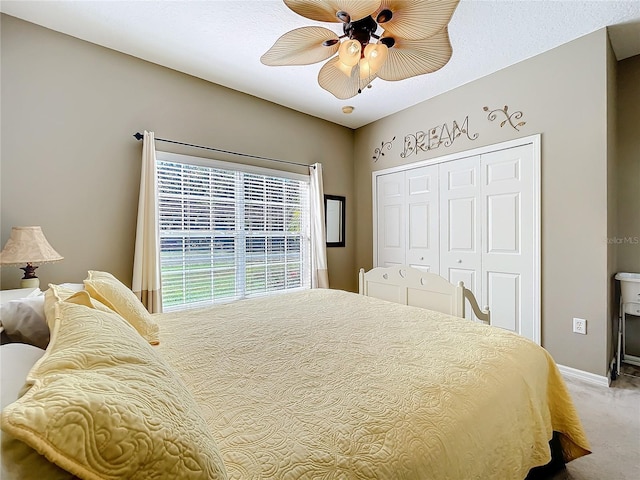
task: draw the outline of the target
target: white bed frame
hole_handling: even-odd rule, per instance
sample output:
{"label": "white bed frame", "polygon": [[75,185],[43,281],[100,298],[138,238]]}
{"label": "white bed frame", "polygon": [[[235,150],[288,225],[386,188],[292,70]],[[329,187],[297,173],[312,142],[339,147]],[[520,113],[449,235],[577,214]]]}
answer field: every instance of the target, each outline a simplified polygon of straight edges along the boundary
{"label": "white bed frame", "polygon": [[464,287],[463,281],[455,285],[438,275],[422,271],[405,265],[390,267],[378,267],[366,272],[361,268],[359,272],[359,294],[402,304],[420,307],[464,318],[466,300],[468,300],[476,317],[483,323],[490,324],[490,312],[488,306],[481,310],[472,292]]}

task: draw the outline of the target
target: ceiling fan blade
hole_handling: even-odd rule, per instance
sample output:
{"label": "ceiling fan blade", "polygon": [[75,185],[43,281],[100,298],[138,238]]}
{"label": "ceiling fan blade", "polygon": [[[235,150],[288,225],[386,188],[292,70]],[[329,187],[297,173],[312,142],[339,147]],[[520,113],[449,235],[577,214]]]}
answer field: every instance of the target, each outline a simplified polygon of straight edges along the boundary
{"label": "ceiling fan blade", "polygon": [[447,27],[429,38],[421,40],[409,40],[397,38],[394,46],[389,49],[387,60],[378,72],[378,77],[384,80],[393,81],[406,79],[415,76],[434,72],[443,67],[451,58],[452,50]]}
{"label": "ceiling fan blade", "polygon": [[292,10],[300,15],[315,21],[328,22],[341,22],[336,16],[337,12],[342,11],[349,14],[351,21],[355,21],[366,17],[374,13],[380,6],[381,0],[284,0],[284,3]]}
{"label": "ceiling fan blade", "polygon": [[368,78],[365,80],[360,79],[359,70],[358,65],[354,66],[349,77],[344,72],[337,67],[338,57],[335,57],[328,60],[321,69],[318,75],[318,82],[321,87],[331,93],[337,98],[342,100],[351,98],[359,93],[359,89],[363,88],[375,78],[375,76]]}
{"label": "ceiling fan blade", "polygon": [[414,40],[429,38],[447,26],[460,0],[382,0],[379,8],[374,17],[380,12],[388,8],[392,13],[392,18],[386,22],[379,25],[391,36]]}
{"label": "ceiling fan blade", "polygon": [[[332,56],[338,51],[340,44],[338,35],[329,29],[322,27],[302,27],[283,34],[266,53],[260,59],[263,64],[270,66],[303,65],[307,65],[319,62]],[[324,46],[323,41],[336,40],[335,44],[328,46]]]}

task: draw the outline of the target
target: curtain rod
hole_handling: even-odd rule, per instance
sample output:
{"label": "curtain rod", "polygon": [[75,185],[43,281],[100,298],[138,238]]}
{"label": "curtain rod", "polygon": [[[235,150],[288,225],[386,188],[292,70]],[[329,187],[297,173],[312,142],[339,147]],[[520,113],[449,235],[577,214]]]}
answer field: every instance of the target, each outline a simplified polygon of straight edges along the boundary
{"label": "curtain rod", "polygon": [[[211,147],[181,142],[179,141],[165,139],[159,138],[155,138],[155,141],[159,141],[167,143],[171,143],[190,147],[214,151],[222,153],[245,157],[276,162],[299,166],[306,167],[311,167],[316,168],[311,165],[289,161],[247,154],[243,153],[224,150]],[[143,134],[136,132],[133,136],[139,141],[144,138]]]}

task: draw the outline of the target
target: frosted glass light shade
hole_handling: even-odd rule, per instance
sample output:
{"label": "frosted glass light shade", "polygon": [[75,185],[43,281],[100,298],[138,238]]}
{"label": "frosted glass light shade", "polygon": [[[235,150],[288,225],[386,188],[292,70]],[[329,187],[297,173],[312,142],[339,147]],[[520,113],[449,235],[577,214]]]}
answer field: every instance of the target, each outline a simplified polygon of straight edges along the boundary
{"label": "frosted glass light shade", "polygon": [[340,45],[339,52],[339,58],[342,63],[348,66],[355,66],[359,61],[361,57],[361,47],[360,43],[356,40],[346,40]]}
{"label": "frosted glass light shade", "polygon": [[377,74],[377,73],[386,61],[388,54],[388,47],[380,42],[375,44],[368,44],[364,50],[364,57],[359,61],[360,69],[360,78],[368,78]]}
{"label": "frosted glass light shade", "polygon": [[355,66],[343,64],[339,57],[334,65],[343,73],[348,77],[351,77],[352,71],[354,67]]}

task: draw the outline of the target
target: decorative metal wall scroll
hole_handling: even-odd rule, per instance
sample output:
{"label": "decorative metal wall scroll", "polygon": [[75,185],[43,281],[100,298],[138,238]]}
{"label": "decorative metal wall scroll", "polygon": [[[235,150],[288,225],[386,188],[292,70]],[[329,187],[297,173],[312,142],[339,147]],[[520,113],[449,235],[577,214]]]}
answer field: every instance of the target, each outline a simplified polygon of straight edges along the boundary
{"label": "decorative metal wall scroll", "polygon": [[[400,158],[407,158],[412,155],[437,149],[441,146],[448,147],[452,146],[458,137],[465,136],[469,140],[474,141],[479,137],[479,133],[475,133],[471,134],[469,128],[469,116],[466,116],[461,125],[457,122],[453,121],[449,124],[445,123],[431,128],[427,131],[418,131],[414,134],[408,134],[404,137],[403,150],[400,154]],[[484,112],[489,112],[487,119],[491,121],[497,120],[498,112],[504,115],[505,119],[500,123],[500,127],[508,124],[517,131],[527,123],[524,121],[517,121],[522,119],[523,113],[520,111],[509,113],[507,104],[501,109],[491,109],[487,106],[483,107]],[[382,141],[380,147],[374,149],[373,161],[376,162],[385,154],[383,150],[391,150],[394,140],[397,138],[394,136],[391,141]]]}
{"label": "decorative metal wall scroll", "polygon": [[[492,121],[496,120],[497,116],[496,112],[499,112],[505,115],[506,118],[500,123],[500,127],[502,127],[507,123],[517,131],[519,131],[519,127],[523,126],[527,123],[524,121],[519,122],[516,124],[514,124],[513,120],[518,120],[522,118],[523,114],[520,110],[511,114],[508,113],[508,106],[506,105],[501,109],[497,109],[491,110],[488,116],[488,120]],[[489,107],[486,106],[482,108],[485,111],[490,111]]]}
{"label": "decorative metal wall scroll", "polygon": [[427,134],[423,131],[419,131],[414,134],[409,134],[404,137],[404,149],[400,156],[406,158],[413,154],[433,150],[439,148],[442,144],[446,147],[452,146],[456,139],[463,134],[470,140],[477,140],[479,133],[469,134],[469,119],[467,115],[464,120],[461,127],[456,121],[453,121],[450,128],[446,123],[429,129]]}
{"label": "decorative metal wall scroll", "polygon": [[385,155],[383,151],[384,147],[388,150],[392,149],[392,144],[396,137],[394,136],[391,141],[387,142],[381,142],[381,147],[375,149],[374,152],[374,156],[372,157],[374,162],[377,162],[380,157]]}

